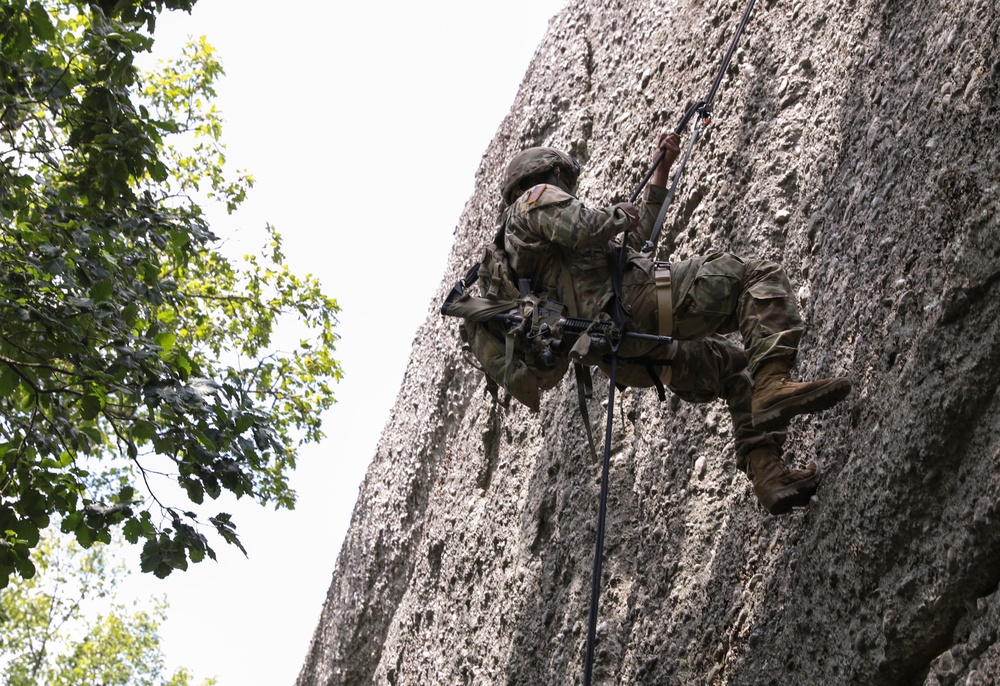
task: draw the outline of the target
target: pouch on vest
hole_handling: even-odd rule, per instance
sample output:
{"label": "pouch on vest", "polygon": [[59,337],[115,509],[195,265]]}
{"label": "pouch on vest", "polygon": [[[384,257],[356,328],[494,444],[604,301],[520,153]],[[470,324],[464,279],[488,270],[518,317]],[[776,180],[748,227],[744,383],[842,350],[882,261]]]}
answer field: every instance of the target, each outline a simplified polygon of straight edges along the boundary
{"label": "pouch on vest", "polygon": [[[460,332],[464,344],[463,348],[475,366],[487,375],[487,391],[507,407],[511,396],[533,411],[539,411],[541,393],[554,387],[566,373],[569,363],[566,355],[551,346],[551,342],[560,338],[559,321],[565,311],[561,304],[539,298],[516,285],[503,248],[502,229],[485,249],[482,258],[451,291],[441,308],[442,314],[464,318]],[[497,394],[501,386],[510,396],[502,402]],[[475,283],[479,295],[473,295],[470,289]]]}

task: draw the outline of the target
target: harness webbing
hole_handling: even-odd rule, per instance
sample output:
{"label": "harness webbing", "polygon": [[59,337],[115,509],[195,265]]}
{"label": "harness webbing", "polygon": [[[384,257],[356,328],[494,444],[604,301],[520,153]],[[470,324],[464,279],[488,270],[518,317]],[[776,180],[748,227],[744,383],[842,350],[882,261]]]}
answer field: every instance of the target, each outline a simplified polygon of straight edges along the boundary
{"label": "harness webbing", "polygon": [[[597,529],[583,682],[584,686],[591,686],[596,640],[596,632],[601,583],[601,578],[609,480],[611,441],[613,430],[613,410],[620,339],[612,342],[609,374],[610,378]],[[672,201],[675,190],[694,145],[699,136],[711,123],[711,109],[713,100],[735,52],[737,43],[749,19],[755,0],[748,0],[747,6],[707,97],[704,101],[691,106],[686,112],[675,132],[681,134],[693,115],[698,113],[702,122],[701,128],[696,128],[681,164],[674,177],[671,188],[658,216],[650,239],[644,247],[643,252],[651,252],[661,229],[667,208]],[[623,238],[616,265],[612,267],[613,288],[615,296],[614,313],[616,328],[619,332],[623,331],[624,311],[621,299],[621,278],[626,262],[626,249],[627,241]],[[634,203],[666,154],[666,150],[661,150],[651,167],[629,200]]]}

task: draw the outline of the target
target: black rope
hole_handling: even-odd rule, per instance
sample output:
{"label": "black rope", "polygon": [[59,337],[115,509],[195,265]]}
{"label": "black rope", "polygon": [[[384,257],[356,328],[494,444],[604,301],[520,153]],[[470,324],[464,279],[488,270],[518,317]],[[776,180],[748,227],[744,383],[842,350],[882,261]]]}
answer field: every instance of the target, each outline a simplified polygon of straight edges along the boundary
{"label": "black rope", "polygon": [[[583,686],[591,686],[596,640],[596,633],[600,592],[609,481],[611,443],[613,428],[613,411],[620,338],[612,343],[609,376],[610,380],[608,398],[607,417],[603,457],[597,532],[595,548],[584,673]],[[680,167],[675,175],[669,194],[659,214],[650,241],[646,243],[652,251],[652,246],[661,229],[666,210],[673,198],[674,192],[695,143],[700,134],[711,122],[711,105],[735,51],[737,43],[747,23],[756,0],[749,0],[743,16],[706,99],[689,107],[675,132],[681,134],[695,113],[700,116],[703,124],[701,128],[696,128]],[[623,238],[612,277],[616,300],[614,312],[616,328],[619,332],[623,331],[623,322],[618,321],[623,305],[621,301],[621,278],[626,262],[626,249],[627,241]],[[667,153],[662,149],[631,198],[633,204]]]}
{"label": "black rope", "polygon": [[590,610],[583,685],[590,686],[591,682],[596,642],[597,613],[601,587],[601,579],[609,482],[610,460],[610,448],[613,425],[613,401],[616,387],[614,381],[616,375],[618,360],[618,355],[613,353],[610,364],[610,378],[604,452],[603,457],[597,533],[593,571]]}
{"label": "black rope", "polygon": [[745,28],[756,0],[749,0],[743,16],[729,47],[708,96],[706,97],[703,109],[711,114],[711,108],[715,95],[728,68],[732,58],[735,52],[738,41]]}
{"label": "black rope", "polygon": [[[704,118],[710,118],[713,101],[717,91],[733,57],[739,39],[747,23],[756,0],[749,0],[748,4],[717,74],[708,95],[705,100],[694,103],[688,108],[674,132],[680,135],[685,130],[691,119],[696,114],[702,114]],[[643,189],[650,179],[665,155],[665,150],[661,150],[654,162],[630,198],[630,202],[634,203]]]}

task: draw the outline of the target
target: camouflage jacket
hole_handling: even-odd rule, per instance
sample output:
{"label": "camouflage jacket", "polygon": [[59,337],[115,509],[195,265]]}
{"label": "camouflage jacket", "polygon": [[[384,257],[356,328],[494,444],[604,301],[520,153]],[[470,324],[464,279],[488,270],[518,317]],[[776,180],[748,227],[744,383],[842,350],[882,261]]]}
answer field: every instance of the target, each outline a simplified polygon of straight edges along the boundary
{"label": "camouflage jacket", "polygon": [[[543,184],[529,189],[505,210],[501,218],[505,237],[505,247],[511,267],[520,278],[530,278],[535,292],[568,305],[572,315],[588,319],[595,319],[604,311],[612,297],[611,275],[607,244],[621,234],[628,224],[628,218],[621,208],[609,207],[597,210],[588,209],[576,198],[556,186]],[[628,235],[629,245],[638,250],[650,237],[656,217],[666,196],[666,189],[650,184],[647,188],[645,201],[640,208],[640,225],[638,231]]]}

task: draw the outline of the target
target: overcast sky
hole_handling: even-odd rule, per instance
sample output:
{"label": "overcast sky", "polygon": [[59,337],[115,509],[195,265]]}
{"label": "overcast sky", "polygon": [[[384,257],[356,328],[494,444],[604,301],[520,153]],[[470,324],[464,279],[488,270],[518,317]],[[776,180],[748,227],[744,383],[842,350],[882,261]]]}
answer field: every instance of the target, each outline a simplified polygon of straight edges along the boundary
{"label": "overcast sky", "polygon": [[[561,9],[566,0],[449,1],[344,3],[313,0],[282,4],[261,0],[199,0],[192,15],[173,13],[157,22],[157,57],[176,57],[186,37],[205,35],[218,50],[227,73],[218,89],[230,165],[251,172],[258,183],[237,216],[218,220],[217,231],[252,251],[267,221],[283,234],[287,259],[294,272],[316,274],[342,307],[337,352],[347,377],[335,390],[339,403],[325,418],[326,442],[305,448],[292,482],[300,497],[295,512],[279,512],[229,502],[250,559],[218,541],[219,562],[205,562],[160,582],[144,574],[129,590],[138,595],[165,593],[171,606],[162,633],[169,663],[188,667],[199,677],[217,676],[219,686],[291,686],[298,675],[323,604],[360,484],[398,390],[416,329],[437,304],[430,301],[443,274],[459,215],[472,192],[475,170],[514,98],[523,75],[551,17]],[[402,281],[393,258],[407,255],[407,281]]]}

